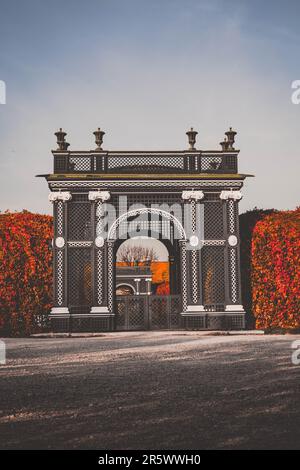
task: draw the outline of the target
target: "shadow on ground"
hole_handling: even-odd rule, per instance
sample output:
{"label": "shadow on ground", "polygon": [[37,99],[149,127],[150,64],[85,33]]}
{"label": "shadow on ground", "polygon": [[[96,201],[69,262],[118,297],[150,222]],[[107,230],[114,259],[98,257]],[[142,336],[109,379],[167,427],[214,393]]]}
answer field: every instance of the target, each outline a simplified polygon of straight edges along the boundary
{"label": "shadow on ground", "polygon": [[291,341],[297,337],[204,337],[180,334],[168,335],[147,333],[100,338],[8,340],[8,364],[0,368],[0,398],[0,448],[59,448],[128,449],[177,449],[300,448],[299,367],[291,364]]}

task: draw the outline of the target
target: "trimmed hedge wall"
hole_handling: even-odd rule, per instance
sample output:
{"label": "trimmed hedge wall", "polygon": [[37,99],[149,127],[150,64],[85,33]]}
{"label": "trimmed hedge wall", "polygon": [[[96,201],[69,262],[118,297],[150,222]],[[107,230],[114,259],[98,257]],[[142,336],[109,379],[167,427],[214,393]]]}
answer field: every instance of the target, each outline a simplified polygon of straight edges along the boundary
{"label": "trimmed hedge wall", "polygon": [[1,265],[0,276],[0,334],[6,336],[25,336],[44,329],[47,325],[47,314],[51,306],[52,276],[52,253],[51,249],[52,231],[52,217],[23,211],[18,213],[8,213],[0,214],[0,261]]}
{"label": "trimmed hedge wall", "polygon": [[252,259],[251,266],[251,279],[253,303],[253,313],[256,319],[256,327],[264,329],[293,329],[300,328],[300,208],[293,211],[285,211],[273,213],[257,223],[253,231],[251,254]]}
{"label": "trimmed hedge wall", "polygon": [[[260,210],[256,208],[240,216],[242,293],[243,303],[247,313],[247,327],[267,329],[291,329],[300,327],[300,210],[282,212],[271,210]],[[20,213],[0,213],[0,336],[25,336],[48,328],[47,315],[51,307],[52,291],[52,253],[51,249],[52,231],[52,217],[24,211]]]}

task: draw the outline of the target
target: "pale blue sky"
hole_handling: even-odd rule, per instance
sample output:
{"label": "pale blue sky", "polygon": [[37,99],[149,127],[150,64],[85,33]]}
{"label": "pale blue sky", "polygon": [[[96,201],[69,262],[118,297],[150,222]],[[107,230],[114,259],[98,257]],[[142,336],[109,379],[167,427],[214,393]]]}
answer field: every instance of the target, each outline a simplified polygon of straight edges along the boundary
{"label": "pale blue sky", "polygon": [[247,181],[241,206],[242,210],[257,206],[267,208],[291,209],[299,205],[299,184],[300,162],[299,147],[300,107],[291,103],[291,82],[300,78],[299,54],[300,50],[300,1],[184,0],[63,0],[0,1],[0,80],[5,80],[7,87],[7,105],[0,105],[0,209],[27,209],[40,212],[52,212],[47,200],[48,190],[45,181],[34,178],[34,174],[50,172],[52,168],[51,149],[55,147],[54,131],[59,127],[66,129],[72,149],[94,148],[92,132],[99,125],[106,131],[105,148],[181,149],[186,147],[185,132],[191,125],[198,129],[198,148],[218,148],[224,132],[231,125],[238,131],[237,146],[241,149],[240,168],[242,172],[255,174],[256,178]]}

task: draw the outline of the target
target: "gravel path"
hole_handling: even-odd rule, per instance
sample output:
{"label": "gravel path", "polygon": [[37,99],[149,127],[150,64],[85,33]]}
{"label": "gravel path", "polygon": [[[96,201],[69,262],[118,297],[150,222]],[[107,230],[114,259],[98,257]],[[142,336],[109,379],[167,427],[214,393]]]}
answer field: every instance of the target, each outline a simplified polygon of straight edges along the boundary
{"label": "gravel path", "polygon": [[134,449],[285,448],[300,448],[300,367],[291,363],[291,343],[300,336],[206,336],[196,332],[133,332],[109,334],[94,338],[6,339],[7,353],[7,364],[0,367],[0,448],[51,448]]}

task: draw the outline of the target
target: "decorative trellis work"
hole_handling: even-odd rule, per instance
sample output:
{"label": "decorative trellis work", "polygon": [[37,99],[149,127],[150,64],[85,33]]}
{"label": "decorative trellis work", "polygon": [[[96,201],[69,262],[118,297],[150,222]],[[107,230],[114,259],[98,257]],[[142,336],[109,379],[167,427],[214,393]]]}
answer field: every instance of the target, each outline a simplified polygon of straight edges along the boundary
{"label": "decorative trellis work", "polygon": [[91,270],[91,251],[87,248],[70,248],[68,255],[68,286],[69,302],[70,306],[89,305],[91,304],[92,297]]}
{"label": "decorative trellis work", "polygon": [[224,266],[224,248],[216,246],[205,246],[202,250],[203,296],[204,305],[208,308],[225,303],[225,280],[224,275],[225,271]]}
{"label": "decorative trellis work", "polygon": [[[235,131],[229,129],[219,151],[199,150],[195,147],[197,131],[188,130],[189,148],[182,151],[107,151],[102,148],[104,132],[100,128],[94,132],[96,144],[95,150],[75,151],[68,150],[69,145],[65,140],[66,133],[60,129],[56,134],[58,149],[54,152],[54,174],[47,177],[51,193],[49,197],[54,207],[54,303],[51,315],[54,324],[59,330],[59,318],[63,321],[63,328],[72,328],[77,331],[95,328],[107,329],[174,328],[235,328],[243,323],[244,314],[240,295],[238,205],[245,175],[239,175],[237,165],[238,151],[234,149]],[[122,241],[138,234],[159,239],[168,249],[172,276],[171,295],[161,296],[149,291],[147,296],[138,295],[125,298],[117,298],[115,290],[116,281],[116,252]]]}

